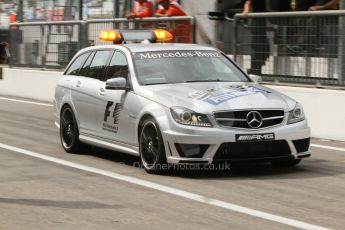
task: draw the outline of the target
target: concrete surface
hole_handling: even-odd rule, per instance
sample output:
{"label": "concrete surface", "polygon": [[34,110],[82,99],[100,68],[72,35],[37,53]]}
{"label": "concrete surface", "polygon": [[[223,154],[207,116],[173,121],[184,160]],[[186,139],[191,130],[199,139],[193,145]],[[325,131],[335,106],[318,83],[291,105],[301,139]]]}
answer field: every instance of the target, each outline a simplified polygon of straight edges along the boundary
{"label": "concrete surface", "polygon": [[19,68],[3,68],[3,79],[0,80],[0,95],[5,95],[21,97],[34,99],[44,101],[53,101],[53,98],[56,84],[62,73],[61,71],[47,71]]}

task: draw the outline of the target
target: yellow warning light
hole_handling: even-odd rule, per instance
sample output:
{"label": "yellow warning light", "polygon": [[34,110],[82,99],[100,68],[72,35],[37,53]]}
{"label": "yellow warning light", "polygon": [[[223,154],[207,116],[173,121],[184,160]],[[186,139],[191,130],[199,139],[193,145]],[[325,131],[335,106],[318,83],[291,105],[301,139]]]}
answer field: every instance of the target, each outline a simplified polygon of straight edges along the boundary
{"label": "yellow warning light", "polygon": [[116,30],[102,30],[99,35],[99,39],[102,41],[111,41],[116,44],[121,44],[123,40],[120,32]]}
{"label": "yellow warning light", "polygon": [[156,42],[166,42],[171,41],[173,40],[173,36],[169,31],[162,29],[157,29],[155,30],[154,31],[154,32],[156,36]]}

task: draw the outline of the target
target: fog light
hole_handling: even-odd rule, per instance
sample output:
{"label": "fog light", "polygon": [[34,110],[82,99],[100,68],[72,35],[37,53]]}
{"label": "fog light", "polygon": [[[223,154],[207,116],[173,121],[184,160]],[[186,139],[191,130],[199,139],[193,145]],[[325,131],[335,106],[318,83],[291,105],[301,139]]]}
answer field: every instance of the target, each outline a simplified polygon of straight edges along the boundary
{"label": "fog light", "polygon": [[192,158],[202,158],[207,149],[208,149],[209,145],[190,144],[180,144],[176,143],[175,146],[178,152],[181,157]]}

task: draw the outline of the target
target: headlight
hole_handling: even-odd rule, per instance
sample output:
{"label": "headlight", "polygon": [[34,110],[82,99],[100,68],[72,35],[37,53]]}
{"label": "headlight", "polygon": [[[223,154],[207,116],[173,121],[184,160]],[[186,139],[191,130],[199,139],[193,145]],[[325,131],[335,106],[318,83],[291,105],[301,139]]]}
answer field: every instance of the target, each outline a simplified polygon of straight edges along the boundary
{"label": "headlight", "polygon": [[208,127],[212,127],[212,125],[210,121],[206,115],[197,113],[193,111],[186,108],[180,107],[174,107],[170,109],[172,116],[176,122],[180,124],[193,126]]}
{"label": "headlight", "polygon": [[305,117],[304,112],[302,107],[298,102],[295,107],[292,111],[289,112],[289,115],[287,124],[291,124],[299,122],[305,120]]}

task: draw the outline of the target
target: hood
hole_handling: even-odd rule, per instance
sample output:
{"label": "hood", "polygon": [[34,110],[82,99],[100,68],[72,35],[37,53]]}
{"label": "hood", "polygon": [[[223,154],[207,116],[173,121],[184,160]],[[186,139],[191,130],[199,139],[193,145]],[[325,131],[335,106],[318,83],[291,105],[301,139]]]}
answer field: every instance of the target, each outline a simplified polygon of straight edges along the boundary
{"label": "hood", "polygon": [[286,111],[290,111],[295,107],[296,101],[276,91],[258,84],[252,83],[211,82],[200,82],[198,83],[190,83],[168,84],[145,86],[140,86],[141,90],[138,94],[169,108],[174,106],[178,106],[188,108],[200,113],[209,114],[215,111],[230,110],[253,109],[283,109]]}

